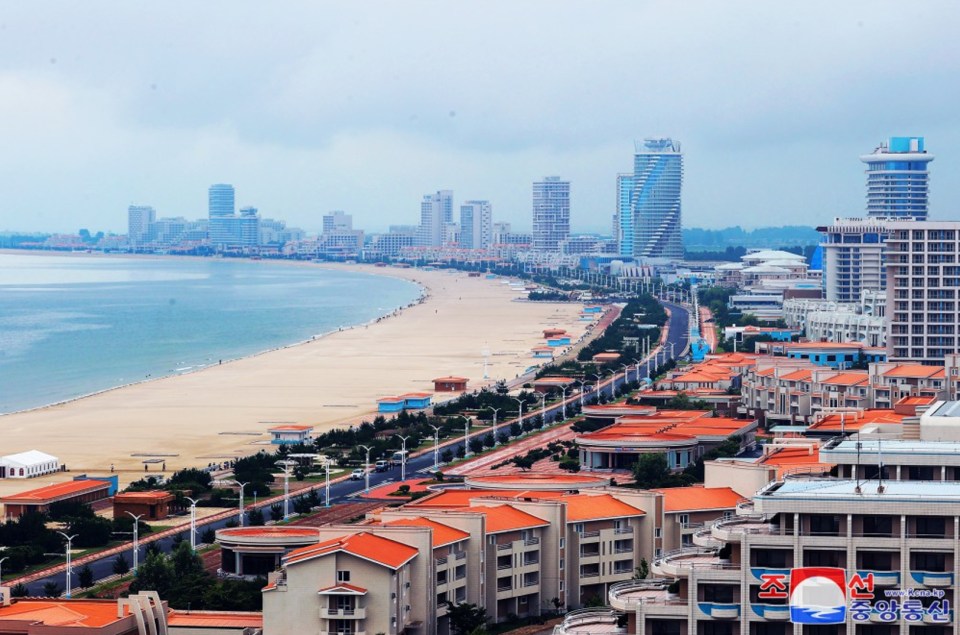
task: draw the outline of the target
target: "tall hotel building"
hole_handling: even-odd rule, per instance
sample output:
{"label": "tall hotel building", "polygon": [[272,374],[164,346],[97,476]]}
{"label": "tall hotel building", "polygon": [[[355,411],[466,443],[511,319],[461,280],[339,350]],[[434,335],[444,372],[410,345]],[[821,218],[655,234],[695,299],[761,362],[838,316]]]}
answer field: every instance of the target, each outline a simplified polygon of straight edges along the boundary
{"label": "tall hotel building", "polygon": [[421,205],[421,220],[418,233],[418,245],[423,246],[439,246],[443,244],[447,226],[453,221],[453,192],[449,190],[441,190],[432,194],[424,196]]}
{"label": "tall hotel building", "polygon": [[960,324],[960,309],[958,303],[958,292],[960,288],[960,242],[960,221],[920,222],[907,220],[891,222],[886,243],[887,294],[886,307],[888,360],[893,361],[914,361],[926,364],[942,364],[945,355],[959,352],[958,331]]}
{"label": "tall hotel building", "polygon": [[884,246],[889,221],[909,219],[924,221],[928,215],[928,164],[935,157],[926,153],[923,137],[892,137],[869,154],[861,156],[860,160],[867,164],[867,218],[839,218],[831,225],[817,228],[824,234],[823,250],[824,258],[824,287],[826,300],[853,303],[860,301],[863,291],[879,291],[886,288]]}
{"label": "tall hotel building", "polygon": [[533,196],[532,200],[533,222],[532,246],[534,251],[549,252],[559,252],[560,243],[568,238],[570,233],[570,182],[562,180],[557,176],[550,176],[533,183]]}
{"label": "tall hotel building", "polygon": [[141,246],[147,236],[151,223],[155,223],[156,215],[154,208],[149,206],[131,205],[128,208],[128,241],[131,247],[135,249]]}
{"label": "tall hotel building", "polygon": [[617,184],[618,192],[616,221],[619,252],[622,256],[637,258],[663,258],[677,260],[683,259],[681,208],[681,193],[683,170],[683,161],[680,144],[668,138],[649,138],[636,143],[633,174],[619,174]]}
{"label": "tall hotel building", "polygon": [[222,246],[230,244],[232,240],[235,215],[235,195],[234,186],[227,184],[214,184],[209,187],[208,194],[208,211],[209,221],[208,230],[211,243],[215,246]]}
{"label": "tall hotel building", "polygon": [[460,212],[461,238],[460,242],[463,247],[470,249],[488,249],[493,243],[492,205],[487,201],[466,201],[461,207]]}
{"label": "tall hotel building", "polygon": [[929,178],[928,165],[935,157],[926,153],[923,137],[891,137],[887,143],[883,143],[870,154],[861,156],[860,160],[867,164],[867,215],[871,217],[926,220],[928,215],[928,192]]}

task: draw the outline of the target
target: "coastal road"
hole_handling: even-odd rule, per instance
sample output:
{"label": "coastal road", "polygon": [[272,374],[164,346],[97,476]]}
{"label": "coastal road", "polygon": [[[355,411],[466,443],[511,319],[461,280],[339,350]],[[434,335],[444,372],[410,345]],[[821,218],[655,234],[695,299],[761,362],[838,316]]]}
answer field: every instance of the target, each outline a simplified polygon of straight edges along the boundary
{"label": "coastal road", "polygon": [[[677,355],[686,348],[689,337],[688,310],[680,304],[662,302],[670,312],[667,331],[662,341],[666,344],[664,356],[670,360],[670,343]],[[101,580],[113,575],[113,563],[118,554],[115,549],[99,555],[74,561],[73,585],[79,584],[75,572],[85,564],[93,570],[95,580]],[[355,500],[362,495],[366,482],[346,480],[341,478],[330,485],[330,502],[333,506],[340,502]],[[59,565],[39,577],[26,576],[24,580],[11,580],[7,583],[12,585],[19,581],[25,583],[31,595],[42,595],[43,584],[54,581],[62,589],[65,585],[64,565]],[[159,537],[143,536],[140,542],[140,562],[144,562],[146,545],[150,542],[157,544],[165,553],[172,548],[175,536],[181,534],[188,539],[189,527],[176,530],[166,531]],[[407,460],[407,477],[426,474],[434,468],[432,447]],[[197,520],[198,532],[223,528],[229,520],[236,520],[236,512],[225,512],[209,519]],[[400,473],[399,467],[385,472],[371,472],[369,482],[371,488],[399,479]],[[524,416],[544,414],[551,419],[562,413],[563,403],[558,402],[547,406],[543,414],[538,407]],[[622,386],[626,379],[621,372],[599,384],[598,391],[611,391],[611,382],[615,388]],[[270,507],[278,502],[278,496],[256,504],[256,508],[261,510],[269,519]],[[311,489],[317,489],[323,500],[324,484],[320,483],[291,494],[291,501],[305,494]],[[455,452],[464,445],[461,439],[447,441],[441,444],[442,448]],[[128,563],[132,563],[132,545],[128,544],[122,551]],[[569,406],[579,401],[580,395],[573,395],[565,401]],[[595,391],[591,390],[585,395],[588,402],[595,400]],[[485,429],[473,434],[486,435],[489,431]],[[508,426],[514,420],[507,420],[499,424]],[[247,511],[253,509],[254,505],[247,505]]]}

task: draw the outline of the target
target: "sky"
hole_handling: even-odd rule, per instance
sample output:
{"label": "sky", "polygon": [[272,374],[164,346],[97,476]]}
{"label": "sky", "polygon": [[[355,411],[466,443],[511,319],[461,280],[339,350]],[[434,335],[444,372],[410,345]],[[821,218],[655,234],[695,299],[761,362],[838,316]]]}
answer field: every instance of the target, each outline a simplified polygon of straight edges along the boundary
{"label": "sky", "polygon": [[634,139],[666,135],[680,142],[684,153],[683,222],[688,227],[811,225],[864,213],[865,178],[859,157],[893,135],[924,135],[931,154],[931,218],[960,220],[960,46],[955,36],[960,10],[956,0],[913,2],[626,1],[344,2],[65,2],[0,0],[0,230],[74,232],[81,228],[125,233],[128,204],[152,205],[160,216],[205,217],[209,184],[234,183],[238,206],[255,205],[262,215],[316,232],[323,214],[336,208],[353,214],[355,226],[372,231],[418,222],[421,197],[439,189],[454,189],[455,205],[470,199],[491,200],[495,220],[530,228],[531,183],[548,174],[571,180],[571,224],[574,231],[610,232],[617,173],[631,170]]}

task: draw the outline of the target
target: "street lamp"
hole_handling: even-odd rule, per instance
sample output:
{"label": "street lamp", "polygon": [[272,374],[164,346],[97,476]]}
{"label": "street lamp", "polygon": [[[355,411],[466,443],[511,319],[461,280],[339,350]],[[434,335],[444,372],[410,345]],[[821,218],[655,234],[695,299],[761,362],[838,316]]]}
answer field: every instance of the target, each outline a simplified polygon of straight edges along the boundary
{"label": "street lamp", "polygon": [[621,365],[624,371],[624,382],[625,386],[630,383],[629,378],[629,368],[630,368],[628,364],[623,364]]}
{"label": "street lamp", "polygon": [[567,396],[567,392],[570,388],[570,386],[561,386],[562,396],[562,420],[567,420],[566,410]]}
{"label": "street lamp", "polygon": [[470,454],[468,441],[469,441],[470,417],[464,417],[465,420],[464,425],[464,458],[468,458]]}
{"label": "street lamp", "polygon": [[494,442],[494,447],[497,447],[498,443],[497,436],[497,420],[498,412],[503,408],[495,408],[489,407],[487,408],[493,412],[493,419],[492,426]]}
{"label": "street lamp", "polygon": [[4,558],[0,558],[0,584],[2,584],[2,565],[5,560],[9,559],[9,557],[2,557]]}
{"label": "street lamp", "polygon": [[541,422],[545,427],[546,423],[545,403],[547,397],[546,392],[539,394],[541,401]]}
{"label": "street lamp", "polygon": [[66,577],[65,593],[68,600],[71,596],[72,588],[72,540],[80,534],[69,535],[58,530],[57,533],[63,536],[66,541],[65,549],[66,565],[65,573]]}
{"label": "street lamp", "polygon": [[635,379],[639,386],[640,380],[640,374],[639,369],[641,362],[641,360],[635,358],[631,358],[634,363],[635,375]]}
{"label": "street lamp", "polygon": [[324,462],[325,466],[325,507],[330,507],[330,461],[328,457]]}
{"label": "street lamp", "polygon": [[293,463],[291,460],[282,460],[274,463],[281,466],[283,470],[284,480],[284,514],[283,519],[286,520],[290,517],[289,508],[290,496],[289,485],[290,469]]}
{"label": "street lamp", "polygon": [[146,514],[135,515],[129,511],[124,512],[133,518],[133,525],[132,529],[133,537],[133,551],[132,555],[133,571],[136,572],[139,564],[139,547],[138,530],[139,520]]}
{"label": "street lamp", "polygon": [[369,493],[370,486],[369,481],[370,477],[369,466],[371,447],[363,445],[361,445],[358,447],[365,449],[366,453],[365,458],[365,488],[364,492]]}
{"label": "street lamp", "polygon": [[236,485],[240,488],[239,496],[238,517],[239,528],[244,526],[244,495],[245,487],[251,483],[247,482],[242,483],[236,480],[229,481],[229,483]]}
{"label": "street lamp", "polygon": [[597,379],[597,400],[599,404],[599,399],[602,394],[602,374],[590,374]]}
{"label": "street lamp", "polygon": [[406,442],[411,437],[407,436],[399,436],[402,442],[401,461],[401,481],[405,481],[405,477],[406,473],[405,469],[406,459]]}
{"label": "street lamp", "polygon": [[522,428],[523,418],[523,410],[524,400],[517,397],[512,398],[519,404],[519,412],[517,422]]}
{"label": "street lamp", "polygon": [[183,497],[187,500],[191,502],[190,534],[190,542],[192,551],[196,551],[196,506],[199,501],[188,497]]}
{"label": "street lamp", "polygon": [[440,428],[431,424],[427,424],[434,429],[434,470],[438,469],[439,465],[439,432]]}

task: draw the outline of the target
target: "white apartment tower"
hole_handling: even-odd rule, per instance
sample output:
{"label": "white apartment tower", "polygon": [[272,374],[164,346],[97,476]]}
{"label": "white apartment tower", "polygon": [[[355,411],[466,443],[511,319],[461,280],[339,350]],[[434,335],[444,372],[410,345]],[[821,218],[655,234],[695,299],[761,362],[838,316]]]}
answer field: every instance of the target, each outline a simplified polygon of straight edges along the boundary
{"label": "white apartment tower", "polygon": [[322,222],[322,232],[326,234],[337,231],[348,231],[352,230],[352,215],[339,210],[335,210],[323,215]]}
{"label": "white apartment tower", "polygon": [[944,356],[960,352],[958,294],[960,287],[960,242],[960,221],[925,222],[904,220],[889,223],[890,232],[886,242],[887,258],[887,349],[889,361],[911,361],[927,364],[942,364]]}
{"label": "white apartment tower", "polygon": [[544,252],[558,252],[560,243],[568,238],[570,233],[570,182],[561,180],[560,176],[551,176],[533,183],[533,250]]}
{"label": "white apartment tower", "polygon": [[156,218],[156,213],[153,207],[149,206],[133,205],[128,206],[128,238],[131,248],[136,248],[142,245],[146,238],[151,223],[155,222]]}
{"label": "white apartment tower", "polygon": [[867,165],[867,216],[874,217],[926,220],[928,216],[929,191],[929,178],[928,165],[935,157],[925,151],[924,137],[892,137],[886,142],[881,144],[870,154],[860,156],[860,160]]}
{"label": "white apartment tower", "polygon": [[467,201],[461,205],[460,234],[461,238],[460,242],[463,247],[470,249],[487,249],[493,244],[493,237],[492,205],[488,201]]}
{"label": "white apartment tower", "polygon": [[446,225],[453,222],[453,192],[449,190],[441,190],[432,194],[424,196],[421,205],[421,220],[418,232],[418,245],[436,247],[443,245],[446,232]]}

